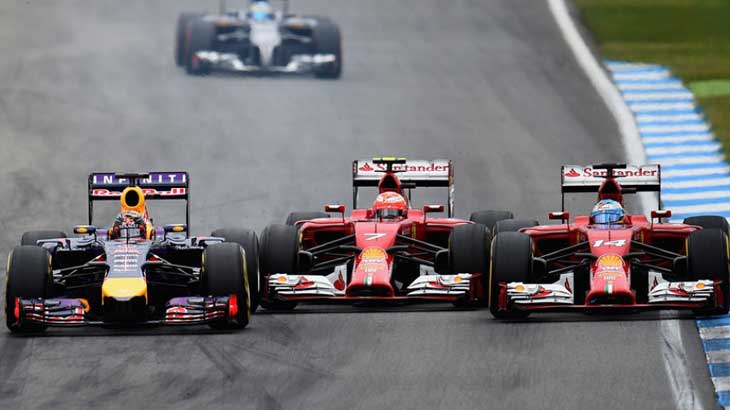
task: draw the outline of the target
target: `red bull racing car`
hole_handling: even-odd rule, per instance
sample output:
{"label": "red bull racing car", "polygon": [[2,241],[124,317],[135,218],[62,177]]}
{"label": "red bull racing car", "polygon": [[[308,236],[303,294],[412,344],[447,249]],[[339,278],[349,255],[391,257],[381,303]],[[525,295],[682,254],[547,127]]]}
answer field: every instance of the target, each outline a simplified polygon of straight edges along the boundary
{"label": "red bull racing car", "polygon": [[[256,298],[258,275],[256,256],[257,242],[255,232],[243,229],[218,231],[222,237],[193,237],[187,235],[189,227],[189,178],[186,172],[154,172],[142,174],[94,173],[89,176],[88,188],[89,222],[73,228],[77,237],[69,238],[63,232],[37,231],[24,233],[20,246],[14,248],[8,258],[5,313],[7,327],[14,332],[38,332],[49,326],[123,325],[157,324],[166,325],[207,324],[216,329],[233,329],[246,327]],[[186,223],[166,225],[161,229],[153,226],[146,204],[147,200],[184,200],[186,204]],[[95,201],[119,200],[121,211],[109,229],[96,228],[93,219],[93,206]]]}
{"label": "red bull racing car", "polygon": [[635,311],[647,309],[691,309],[700,314],[726,314],[730,306],[730,273],[728,269],[728,223],[724,218],[715,216],[698,216],[685,219],[682,223],[666,223],[661,220],[672,216],[669,210],[652,210],[650,221],[643,215],[628,215],[623,210],[623,195],[638,192],[660,192],[660,165],[628,166],[621,164],[603,164],[590,166],[562,166],[562,193],[598,192],[598,202],[590,216],[578,216],[571,220],[569,212],[550,212],[550,219],[563,221],[557,225],[513,224],[513,232],[502,232],[496,235],[492,244],[489,305],[492,315],[499,319],[522,318],[533,312],[556,311]]}
{"label": "red bull racing car", "polygon": [[[350,216],[345,216],[345,205],[326,205],[324,211],[339,214],[332,218],[327,213],[297,212],[290,214],[286,225],[269,225],[261,235],[261,306],[273,309],[291,309],[301,302],[400,302],[420,300],[450,302],[459,305],[471,305],[485,300],[484,276],[487,271],[491,228],[496,221],[512,217],[510,213],[502,211],[485,211],[472,214],[472,220],[453,219],[453,166],[448,160],[408,161],[402,158],[377,158],[372,160],[353,161],[353,210]],[[432,217],[432,213],[444,211],[444,205],[426,205],[419,209],[414,207],[411,196],[412,190],[421,187],[444,187],[448,189],[447,217]],[[375,202],[371,208],[358,208],[359,189],[370,186],[378,190]]]}

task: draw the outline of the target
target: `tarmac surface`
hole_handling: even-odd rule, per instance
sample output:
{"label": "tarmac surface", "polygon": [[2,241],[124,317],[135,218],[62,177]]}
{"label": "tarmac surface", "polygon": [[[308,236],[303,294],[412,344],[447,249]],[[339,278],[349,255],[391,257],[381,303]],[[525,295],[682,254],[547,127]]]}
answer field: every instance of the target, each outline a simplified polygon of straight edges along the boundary
{"label": "tarmac surface", "polygon": [[[193,233],[207,234],[216,227],[252,227],[260,232],[267,223],[282,222],[289,211],[321,209],[322,204],[341,201],[351,208],[350,169],[352,159],[383,155],[450,159],[455,162],[457,217],[479,209],[510,209],[520,216],[541,218],[560,206],[559,165],[622,160],[623,151],[615,123],[565,46],[545,3],[529,0],[317,0],[292,2],[292,11],[329,16],[342,27],[345,59],[343,77],[337,82],[297,77],[189,76],[173,64],[173,27],[179,12],[217,10],[215,1],[68,0],[63,2],[9,1],[0,3],[0,257],[5,258],[25,230],[64,229],[86,222],[86,177],[90,171],[188,170],[191,175]],[[52,329],[41,337],[17,337],[0,330],[0,408],[142,408],[369,409],[373,408],[514,409],[672,409],[673,392],[664,361],[662,320],[678,319],[688,377],[703,407],[712,408],[713,392],[694,322],[688,315],[652,313],[626,316],[538,315],[523,323],[500,323],[486,311],[458,311],[448,306],[426,305],[395,308],[304,306],[288,314],[260,312],[245,331],[221,334],[199,329]],[[587,212],[593,198],[570,199],[570,210]]]}

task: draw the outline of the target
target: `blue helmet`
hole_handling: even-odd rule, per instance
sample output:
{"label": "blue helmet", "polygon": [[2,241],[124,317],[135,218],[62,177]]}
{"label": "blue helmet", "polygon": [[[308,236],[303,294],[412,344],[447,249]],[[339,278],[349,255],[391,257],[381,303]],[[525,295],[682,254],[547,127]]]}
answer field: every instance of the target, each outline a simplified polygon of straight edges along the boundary
{"label": "blue helmet", "polygon": [[605,199],[598,202],[593,209],[590,216],[591,222],[595,224],[618,224],[623,223],[625,213],[623,208],[619,202],[609,199]]}
{"label": "blue helmet", "polygon": [[254,21],[258,21],[273,20],[273,12],[271,7],[266,0],[257,0],[253,2],[252,1],[249,12],[251,17]]}

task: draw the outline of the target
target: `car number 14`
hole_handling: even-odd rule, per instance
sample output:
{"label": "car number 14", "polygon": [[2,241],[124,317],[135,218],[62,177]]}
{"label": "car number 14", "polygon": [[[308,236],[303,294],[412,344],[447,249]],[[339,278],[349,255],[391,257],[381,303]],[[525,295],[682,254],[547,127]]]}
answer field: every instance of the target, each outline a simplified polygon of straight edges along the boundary
{"label": "car number 14", "polygon": [[621,239],[621,240],[608,241],[600,240],[596,240],[593,245],[594,248],[604,246],[611,246],[622,247],[626,245],[626,241],[625,239]]}

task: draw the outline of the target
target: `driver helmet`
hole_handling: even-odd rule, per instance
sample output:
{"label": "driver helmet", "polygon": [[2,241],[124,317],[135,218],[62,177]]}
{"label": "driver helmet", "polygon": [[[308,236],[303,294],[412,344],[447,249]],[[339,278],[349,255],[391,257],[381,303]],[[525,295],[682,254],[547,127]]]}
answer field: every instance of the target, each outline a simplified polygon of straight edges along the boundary
{"label": "driver helmet", "polygon": [[258,21],[269,20],[273,18],[273,12],[272,8],[268,2],[263,0],[259,0],[252,2],[249,11],[252,20]]}
{"label": "driver helmet", "polygon": [[405,198],[401,195],[395,192],[383,192],[378,195],[373,204],[373,210],[378,218],[396,218],[405,216],[408,208]]}
{"label": "driver helmet", "polygon": [[595,224],[620,224],[624,222],[625,211],[620,203],[611,199],[605,199],[599,201],[594,207],[590,216],[591,222]]}
{"label": "driver helmet", "polygon": [[147,237],[147,224],[144,214],[133,210],[122,210],[115,219],[113,226],[110,230],[109,235],[112,239],[117,239],[123,236],[128,237]]}

